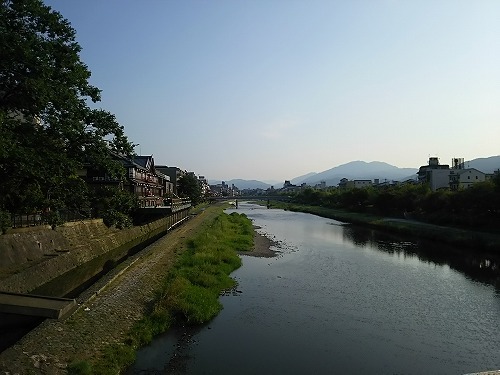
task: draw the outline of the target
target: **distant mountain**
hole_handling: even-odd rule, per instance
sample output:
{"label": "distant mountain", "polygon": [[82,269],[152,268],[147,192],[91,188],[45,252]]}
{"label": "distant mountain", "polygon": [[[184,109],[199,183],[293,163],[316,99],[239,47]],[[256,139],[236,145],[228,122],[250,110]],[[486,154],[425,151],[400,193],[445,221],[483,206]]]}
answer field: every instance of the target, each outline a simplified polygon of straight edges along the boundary
{"label": "distant mountain", "polygon": [[500,168],[500,154],[499,156],[495,156],[484,158],[479,158],[464,162],[466,168],[474,168],[482,172],[487,173],[492,173]]}
{"label": "distant mountain", "polygon": [[[229,180],[225,181],[226,184],[230,186],[233,184],[240,190],[245,189],[267,189],[272,185],[262,182],[263,181],[252,180],[236,179],[232,179],[234,180]],[[208,184],[213,185],[221,184],[222,181],[218,180],[210,180]]]}
{"label": "distant mountain", "polygon": [[381,182],[387,180],[400,180],[414,174],[419,170],[416,168],[400,168],[383,162],[375,161],[371,162],[357,161],[353,161],[313,175],[302,180],[297,180],[297,184],[305,183],[309,185],[314,185],[324,181],[326,182],[327,186],[337,186],[342,178],[346,178],[350,180],[357,179],[379,179]]}
{"label": "distant mountain", "polygon": [[318,174],[316,172],[312,172],[298,177],[296,177],[289,181],[293,184],[298,185],[299,185],[304,181],[308,179],[312,179],[313,177],[314,176]]}
{"label": "distant mountain", "polygon": [[[375,161],[371,162],[359,161],[353,161],[348,163],[335,167],[319,173],[313,172],[291,179],[290,182],[295,185],[300,185],[304,183],[311,186],[318,184],[322,181],[326,182],[327,186],[337,186],[342,178],[346,178],[350,180],[357,179],[368,179],[373,180],[378,178],[381,182],[386,181],[404,181],[408,179],[415,179],[419,168],[399,168],[384,162]],[[485,173],[492,173],[500,168],[500,155],[484,158],[478,158],[465,162],[465,168],[475,168]],[[230,186],[233,184],[240,189],[267,189],[272,186],[277,189],[282,188],[282,182],[270,181],[264,182],[256,180],[233,179],[224,182]],[[209,180],[210,185],[220,184],[221,180]]]}
{"label": "distant mountain", "polygon": [[262,182],[269,185],[274,187],[275,188],[279,188],[283,186],[284,181],[272,180],[263,180]]}

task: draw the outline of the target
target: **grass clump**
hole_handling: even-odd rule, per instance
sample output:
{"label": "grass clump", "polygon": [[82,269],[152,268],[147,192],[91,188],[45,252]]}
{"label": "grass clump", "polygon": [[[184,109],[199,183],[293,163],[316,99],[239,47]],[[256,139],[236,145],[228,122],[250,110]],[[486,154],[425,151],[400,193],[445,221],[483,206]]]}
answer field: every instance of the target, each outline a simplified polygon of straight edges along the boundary
{"label": "grass clump", "polygon": [[114,344],[105,350],[105,351],[101,360],[92,367],[92,374],[99,375],[104,375],[119,374],[122,369],[133,364],[135,360],[136,356],[135,350],[137,349],[126,344]]}
{"label": "grass clump", "polygon": [[222,307],[218,299],[220,292],[235,286],[235,281],[228,275],[233,271],[241,266],[241,260],[235,252],[249,250],[253,245],[253,229],[252,222],[245,215],[234,213],[228,215],[224,213],[217,217],[199,234],[188,241],[186,250],[180,257],[174,269],[166,279],[163,296],[160,302],[177,317],[191,324],[198,324],[206,322],[216,316]]}
{"label": "grass clump", "polygon": [[89,375],[93,374],[92,367],[90,363],[86,361],[79,361],[70,364],[67,369],[69,375]]}

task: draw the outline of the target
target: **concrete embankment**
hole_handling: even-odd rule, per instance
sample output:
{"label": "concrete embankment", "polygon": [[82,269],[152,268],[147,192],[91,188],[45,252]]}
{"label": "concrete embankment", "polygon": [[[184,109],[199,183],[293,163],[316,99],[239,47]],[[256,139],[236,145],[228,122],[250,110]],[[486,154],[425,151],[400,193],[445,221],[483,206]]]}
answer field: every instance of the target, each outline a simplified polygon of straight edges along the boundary
{"label": "concrete embankment", "polygon": [[194,235],[205,222],[211,220],[221,212],[221,207],[208,207],[204,212],[192,217],[182,225],[127,259],[77,298],[79,308],[67,318],[62,320],[48,319],[21,339],[18,343],[0,353],[0,373],[21,374],[31,373],[58,374],[67,374],[68,364],[82,360],[91,361],[102,356],[105,350],[113,344],[124,342],[131,327],[144,316],[150,302],[176,258],[176,254],[183,251],[186,239]]}
{"label": "concrete embankment", "polygon": [[[88,220],[66,224],[54,229],[47,226],[18,229],[0,236],[0,272],[1,290],[9,292],[24,293],[34,292],[41,286],[101,256],[114,251],[113,257],[121,257],[134,247],[152,240],[165,233],[175,222],[185,218],[189,215],[187,209],[182,215],[168,216],[147,224],[121,230],[106,227],[101,220]],[[70,291],[76,285],[68,285],[66,289],[60,289],[52,293],[48,291],[43,294],[61,296]],[[81,277],[91,278],[99,269],[87,270],[87,274]]]}

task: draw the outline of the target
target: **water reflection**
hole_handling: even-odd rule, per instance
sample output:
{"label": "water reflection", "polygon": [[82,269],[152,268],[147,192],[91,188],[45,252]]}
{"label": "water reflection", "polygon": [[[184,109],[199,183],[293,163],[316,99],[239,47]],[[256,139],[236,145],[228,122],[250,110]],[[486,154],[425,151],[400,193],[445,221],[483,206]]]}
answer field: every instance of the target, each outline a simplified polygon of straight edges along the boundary
{"label": "water reflection", "polygon": [[407,241],[402,240],[400,236],[363,227],[352,225],[344,225],[343,238],[359,247],[365,247],[369,246],[380,251],[391,254],[401,255],[407,257],[414,257],[423,262],[431,263],[437,265],[448,265],[449,267],[462,273],[472,280],[492,285],[498,289],[500,282],[500,261],[490,254],[480,253],[475,253],[468,249],[462,249],[444,244],[414,238]]}

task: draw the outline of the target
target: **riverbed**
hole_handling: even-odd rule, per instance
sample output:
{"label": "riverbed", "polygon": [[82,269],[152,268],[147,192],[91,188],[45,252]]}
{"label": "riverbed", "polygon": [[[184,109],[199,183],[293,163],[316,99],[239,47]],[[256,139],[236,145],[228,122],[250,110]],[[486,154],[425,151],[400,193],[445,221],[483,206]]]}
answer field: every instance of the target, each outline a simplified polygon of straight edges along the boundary
{"label": "riverbed", "polygon": [[308,374],[357,373],[396,374],[461,374],[500,368],[500,293],[498,266],[495,260],[415,239],[404,238],[346,224],[308,214],[268,209],[253,204],[241,203],[236,211],[250,216],[260,233],[272,239],[277,255],[272,258],[256,258],[243,255],[243,266],[232,275],[239,282],[236,289],[220,297],[225,309],[212,321],[203,327],[177,329],[159,337],[149,346],[140,350],[136,364],[129,370],[128,374],[165,373],[190,374]]}

